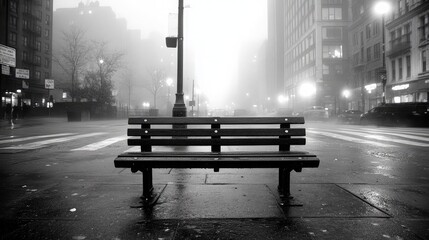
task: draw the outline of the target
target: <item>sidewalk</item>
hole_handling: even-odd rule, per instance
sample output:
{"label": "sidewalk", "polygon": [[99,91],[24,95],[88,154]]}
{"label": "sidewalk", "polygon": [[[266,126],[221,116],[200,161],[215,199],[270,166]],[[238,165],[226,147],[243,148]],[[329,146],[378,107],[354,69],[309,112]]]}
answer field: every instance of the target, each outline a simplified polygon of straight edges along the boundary
{"label": "sidewalk", "polygon": [[[427,170],[405,179],[367,173],[356,168],[358,174],[354,175],[343,169],[350,167],[333,158],[329,150],[319,153],[324,165],[316,169],[304,169],[302,173],[291,172],[291,192],[294,197],[294,205],[281,204],[277,191],[278,169],[220,169],[219,173],[210,169],[154,169],[153,177],[155,190],[161,196],[153,208],[143,208],[139,198],[142,193],[142,179],[140,173],[132,174],[129,169],[114,169],[113,162],[115,155],[128,147],[124,146],[104,152],[91,152],[79,153],[60,149],[52,156],[43,151],[33,151],[21,154],[0,154],[0,239],[157,239],[328,239],[375,239],[416,240],[429,239],[429,190],[428,179],[424,174]],[[31,118],[22,120],[19,127],[34,126],[66,122],[66,119]],[[62,128],[69,127],[69,123],[57,126]],[[102,122],[89,122],[96,125]]]}
{"label": "sidewalk", "polygon": [[23,118],[14,120],[12,125],[12,123],[8,120],[2,119],[0,119],[0,129],[9,129],[26,127],[30,126],[43,125],[55,123],[67,122],[67,118],[61,117],[29,117],[27,118]]}

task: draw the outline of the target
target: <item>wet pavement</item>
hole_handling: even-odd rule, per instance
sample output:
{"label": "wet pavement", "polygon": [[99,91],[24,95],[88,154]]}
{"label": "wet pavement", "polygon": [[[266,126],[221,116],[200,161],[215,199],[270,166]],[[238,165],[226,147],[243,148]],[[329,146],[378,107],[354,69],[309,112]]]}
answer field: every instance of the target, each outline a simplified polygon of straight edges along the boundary
{"label": "wet pavement", "polygon": [[[363,170],[364,164],[371,162],[360,160],[359,165],[362,169],[353,169],[356,174],[346,174],[344,169],[351,167],[346,162],[359,161],[359,156],[350,156],[350,160],[341,157],[335,158],[332,149],[315,149],[321,160],[321,166],[316,169],[304,169],[302,173],[291,173],[291,190],[294,200],[292,205],[282,204],[277,192],[277,169],[220,169],[219,173],[209,169],[154,169],[155,192],[160,193],[160,197],[155,207],[143,208],[139,198],[142,192],[141,174],[133,174],[127,169],[114,169],[113,158],[126,148],[114,147],[107,152],[84,153],[87,159],[76,159],[74,154],[61,149],[58,154],[47,154],[41,150],[12,154],[0,154],[2,161],[0,176],[1,224],[0,239],[429,239],[429,182],[426,173],[429,164],[418,165],[422,172],[416,171],[414,176],[375,175]],[[57,119],[49,122],[59,128],[70,126]],[[34,122],[30,124],[21,123],[20,128],[45,126],[42,119],[40,126]],[[342,152],[351,150],[337,149]]]}

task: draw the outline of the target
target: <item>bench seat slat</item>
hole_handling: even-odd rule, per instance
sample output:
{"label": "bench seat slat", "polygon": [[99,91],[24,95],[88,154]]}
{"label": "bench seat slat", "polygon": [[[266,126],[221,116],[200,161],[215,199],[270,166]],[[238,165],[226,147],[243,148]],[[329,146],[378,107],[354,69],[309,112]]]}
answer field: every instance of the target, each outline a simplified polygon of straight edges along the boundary
{"label": "bench seat slat", "polygon": [[115,160],[115,167],[118,168],[192,168],[271,168],[280,168],[284,167],[291,168],[317,168],[319,165],[319,159],[315,156],[310,155],[308,156],[303,155],[301,156],[287,156],[287,155],[279,157],[247,156],[207,156],[203,157],[187,156],[157,156],[159,157],[151,156],[124,156],[120,155]]}
{"label": "bench seat slat", "polygon": [[212,117],[140,117],[136,118],[129,118],[128,123],[131,124],[158,124],[162,125],[181,124],[286,124],[304,124],[305,122],[303,117],[236,117],[232,118]]}
{"label": "bench seat slat", "polygon": [[275,138],[254,138],[250,139],[242,138],[233,138],[229,139],[225,138],[221,139],[207,139],[195,138],[173,139],[169,138],[167,139],[128,139],[128,145],[133,146],[151,145],[154,146],[208,146],[212,145],[231,146],[243,146],[250,145],[248,146],[263,145],[305,145],[307,139],[303,138],[292,138],[288,139],[282,138],[283,139]]}
{"label": "bench seat slat", "polygon": [[132,128],[128,130],[128,136],[305,136],[305,129],[301,128],[283,129],[271,129],[267,128],[259,129],[211,129],[144,129]]}

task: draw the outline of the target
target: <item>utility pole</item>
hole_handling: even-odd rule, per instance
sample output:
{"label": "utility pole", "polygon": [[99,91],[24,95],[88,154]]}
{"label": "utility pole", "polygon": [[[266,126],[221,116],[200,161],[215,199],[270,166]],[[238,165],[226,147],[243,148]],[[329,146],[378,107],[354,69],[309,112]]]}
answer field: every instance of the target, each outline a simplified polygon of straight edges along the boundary
{"label": "utility pole", "polygon": [[184,101],[183,84],[183,28],[184,0],[179,0],[178,9],[178,35],[177,40],[178,44],[177,47],[178,51],[177,78],[177,90],[175,102],[172,113],[173,117],[186,117],[187,113],[186,105]]}

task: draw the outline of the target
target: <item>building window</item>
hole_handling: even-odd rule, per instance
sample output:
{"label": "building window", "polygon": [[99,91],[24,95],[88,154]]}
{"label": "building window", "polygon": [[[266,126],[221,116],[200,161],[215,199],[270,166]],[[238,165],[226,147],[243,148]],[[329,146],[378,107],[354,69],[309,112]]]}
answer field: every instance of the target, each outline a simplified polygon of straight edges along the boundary
{"label": "building window", "polygon": [[50,8],[51,4],[51,0],[46,0],[46,9],[49,10],[50,10],[51,6]]}
{"label": "building window", "polygon": [[358,44],[358,32],[354,32],[353,37],[353,46],[357,46]]}
{"label": "building window", "polygon": [[37,55],[36,55],[34,59],[35,60],[35,64],[40,66],[41,64],[41,57]]}
{"label": "building window", "polygon": [[23,27],[24,29],[28,29],[28,20],[25,20],[24,18],[23,23]]}
{"label": "building window", "polygon": [[49,36],[49,30],[47,29],[45,29],[45,37],[48,38]]}
{"label": "building window", "polygon": [[50,15],[47,14],[46,16],[45,23],[46,25],[50,25]]}
{"label": "building window", "polygon": [[322,8],[322,19],[325,20],[341,20],[342,18],[342,8]]}
{"label": "building window", "polygon": [[408,54],[408,56],[406,56],[406,76],[407,78],[411,77],[411,58]]}
{"label": "building window", "polygon": [[28,39],[25,35],[23,38],[23,44],[26,48],[28,45]]}
{"label": "building window", "polygon": [[323,47],[322,54],[323,58],[341,58],[343,57],[342,50],[342,45],[335,45],[329,46],[331,45],[326,45],[324,46]]}
{"label": "building window", "polygon": [[427,64],[426,54],[426,50],[423,50],[421,55],[422,57],[422,72],[426,72],[427,70],[427,66],[426,62]]}
{"label": "building window", "polygon": [[47,58],[45,58],[44,68],[45,66],[45,68],[49,68],[49,59]]}
{"label": "building window", "polygon": [[12,45],[16,45],[17,41],[17,37],[16,33],[12,32],[10,32],[9,35],[9,43]]}
{"label": "building window", "polygon": [[366,25],[366,39],[370,39],[371,37],[371,23],[370,23]]}
{"label": "building window", "polygon": [[340,27],[325,27],[322,29],[323,35],[323,39],[336,39],[341,40],[342,38],[342,28]]}
{"label": "building window", "polygon": [[40,53],[41,49],[41,42],[40,41],[36,41],[36,47],[37,51],[39,51]]}
{"label": "building window", "polygon": [[371,61],[372,59],[372,47],[368,47],[367,50],[367,61]]}
{"label": "building window", "polygon": [[380,59],[381,55],[381,52],[380,43],[378,43],[374,45],[374,58],[375,60]]}
{"label": "building window", "polygon": [[46,79],[50,78],[50,73],[49,72],[45,72],[45,77]]}
{"label": "building window", "polygon": [[41,72],[39,71],[35,71],[35,79],[39,79],[40,81],[41,77]]}
{"label": "building window", "polygon": [[16,13],[17,11],[17,5],[16,1],[12,0],[11,2],[10,0],[10,8],[11,12]]}
{"label": "building window", "polygon": [[400,58],[398,60],[398,79],[401,80],[403,76],[403,60],[404,59]]}
{"label": "building window", "polygon": [[392,60],[391,63],[391,68],[392,82],[395,82],[396,80],[396,69],[395,60]]}
{"label": "building window", "polygon": [[23,61],[28,61],[28,53],[25,51],[22,52],[22,57]]}
{"label": "building window", "polygon": [[380,31],[380,22],[377,20],[376,20],[372,23],[373,25],[373,29],[372,27],[373,33],[374,36],[378,36],[378,35]]}
{"label": "building window", "polygon": [[36,25],[36,32],[38,35],[39,37],[41,34],[41,27],[38,25]]}
{"label": "building window", "polygon": [[371,83],[372,81],[372,71],[368,71],[367,74],[367,79],[366,83]]}
{"label": "building window", "polygon": [[10,18],[10,23],[9,23],[12,28],[16,29],[17,27],[17,18],[14,16],[10,16],[9,20]]}
{"label": "building window", "polygon": [[423,41],[429,38],[429,22],[428,15],[425,15],[420,17],[420,25],[419,29],[420,35],[420,41]]}

